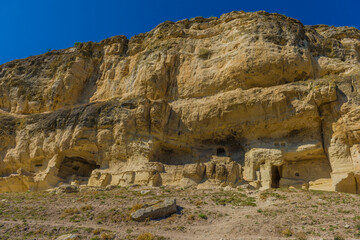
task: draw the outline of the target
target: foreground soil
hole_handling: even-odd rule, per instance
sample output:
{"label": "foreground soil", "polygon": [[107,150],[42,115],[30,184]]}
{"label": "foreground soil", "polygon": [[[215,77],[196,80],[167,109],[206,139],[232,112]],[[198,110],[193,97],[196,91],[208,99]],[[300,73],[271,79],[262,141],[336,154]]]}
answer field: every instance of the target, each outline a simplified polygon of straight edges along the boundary
{"label": "foreground soil", "polygon": [[[6,193],[0,194],[0,239],[55,239],[61,235],[73,233],[84,239],[196,239],[321,239],[360,239],[360,196],[345,193],[312,191],[292,189],[275,189],[261,192],[256,190],[240,189],[220,189],[204,190],[173,188],[160,188],[138,187],[134,186],[129,188],[102,189],[96,188],[84,189],[78,193],[33,192],[19,193]],[[129,217],[131,212],[146,204],[171,197],[177,198],[178,212],[167,218],[142,222],[135,222]]]}

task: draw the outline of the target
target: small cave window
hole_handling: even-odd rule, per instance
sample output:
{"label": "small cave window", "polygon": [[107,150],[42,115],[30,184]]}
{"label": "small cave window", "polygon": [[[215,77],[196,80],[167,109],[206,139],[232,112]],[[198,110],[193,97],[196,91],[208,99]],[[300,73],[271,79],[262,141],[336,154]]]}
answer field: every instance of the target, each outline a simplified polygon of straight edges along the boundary
{"label": "small cave window", "polygon": [[100,168],[101,167],[94,162],[95,161],[90,161],[82,158],[80,157],[65,157],[59,168],[58,176],[64,179],[65,179],[73,175],[79,176],[82,177],[90,177],[91,174],[94,169]]}
{"label": "small cave window", "polygon": [[217,156],[226,156],[226,152],[224,148],[220,147],[221,148],[217,148],[216,153]]}
{"label": "small cave window", "polygon": [[36,165],[34,166],[38,168],[43,166],[41,163],[39,164],[34,164]]}
{"label": "small cave window", "polygon": [[299,173],[295,173],[295,176],[299,177],[301,175]]}

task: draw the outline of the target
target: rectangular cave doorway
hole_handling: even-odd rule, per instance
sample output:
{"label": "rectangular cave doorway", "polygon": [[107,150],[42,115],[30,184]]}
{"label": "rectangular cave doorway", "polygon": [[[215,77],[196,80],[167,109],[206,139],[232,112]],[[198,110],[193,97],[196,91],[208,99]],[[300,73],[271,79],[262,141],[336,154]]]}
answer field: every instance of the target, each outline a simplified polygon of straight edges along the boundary
{"label": "rectangular cave doorway", "polygon": [[282,176],[282,166],[272,166],[271,169],[271,188],[279,188],[280,182],[280,180]]}
{"label": "rectangular cave doorway", "polygon": [[83,180],[90,177],[91,174],[94,169],[97,169],[101,167],[94,162],[95,161],[90,161],[80,157],[65,157],[61,164],[59,169],[58,176],[59,177],[65,180],[69,180],[74,175],[81,180]]}

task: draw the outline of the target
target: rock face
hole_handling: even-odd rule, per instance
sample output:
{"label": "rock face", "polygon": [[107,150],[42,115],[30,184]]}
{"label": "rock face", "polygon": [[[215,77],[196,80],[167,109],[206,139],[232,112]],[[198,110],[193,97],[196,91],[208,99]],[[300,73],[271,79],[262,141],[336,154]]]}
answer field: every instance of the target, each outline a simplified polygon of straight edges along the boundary
{"label": "rock face", "polygon": [[351,27],[306,26],[294,19],[261,11],[253,13],[234,12],[207,19],[199,17],[175,22],[164,22],[151,31],[128,39],[123,36],[112,37],[97,43],[83,43],[78,46],[10,62],[0,66],[0,192],[38,190],[59,186],[63,183],[96,186],[140,184],[154,186],[168,185],[191,186],[233,186],[246,182],[261,188],[305,185],[313,188],[360,193],[360,31]]}

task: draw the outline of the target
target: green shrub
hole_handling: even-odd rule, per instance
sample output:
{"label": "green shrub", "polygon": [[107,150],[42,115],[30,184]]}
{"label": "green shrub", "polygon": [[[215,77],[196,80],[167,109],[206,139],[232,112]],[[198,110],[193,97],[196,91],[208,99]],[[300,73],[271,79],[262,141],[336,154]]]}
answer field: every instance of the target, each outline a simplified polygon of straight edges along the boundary
{"label": "green shrub", "polygon": [[208,217],[203,213],[201,213],[200,212],[199,217],[206,220]]}

